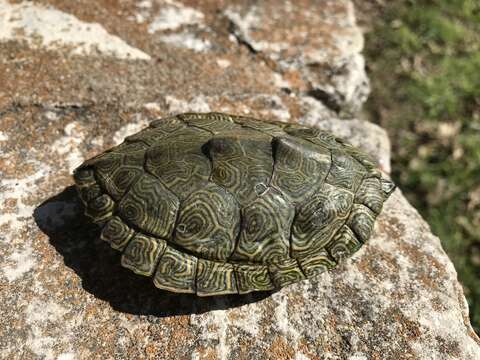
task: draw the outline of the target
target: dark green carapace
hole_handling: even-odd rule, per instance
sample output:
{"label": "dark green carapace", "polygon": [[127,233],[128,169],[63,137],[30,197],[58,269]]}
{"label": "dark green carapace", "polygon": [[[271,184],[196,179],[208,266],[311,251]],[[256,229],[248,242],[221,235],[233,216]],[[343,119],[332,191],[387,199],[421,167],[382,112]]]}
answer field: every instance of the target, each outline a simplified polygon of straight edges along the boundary
{"label": "dark green carapace", "polygon": [[203,296],[271,290],[314,276],[330,268],[360,248],[371,235],[375,219],[380,212],[383,204],[395,187],[391,181],[384,178],[367,155],[327,132],[302,125],[260,121],[252,118],[218,113],[188,113],[153,121],[149,127],[126,139],[123,143],[85,162],[74,173],[75,182],[89,217],[104,226],[100,237],[122,253],[122,265],[141,275],[152,277],[157,288]]}

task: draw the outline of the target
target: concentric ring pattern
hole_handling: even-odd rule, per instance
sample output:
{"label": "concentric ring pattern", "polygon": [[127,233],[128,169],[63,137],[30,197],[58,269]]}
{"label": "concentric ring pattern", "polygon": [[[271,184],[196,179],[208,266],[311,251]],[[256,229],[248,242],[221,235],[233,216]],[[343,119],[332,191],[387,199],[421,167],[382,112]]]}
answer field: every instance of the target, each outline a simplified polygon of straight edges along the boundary
{"label": "concentric ring pattern", "polygon": [[85,205],[85,213],[104,228],[100,237],[122,253],[122,265],[138,274],[152,277],[157,288],[205,296],[270,290],[312,277],[335,266],[360,248],[372,234],[375,219],[381,211],[384,202],[395,188],[391,181],[384,178],[368,155],[329,133],[301,125],[263,121],[252,118],[219,113],[187,113],[153,121],[149,127],[125,139],[123,143],[87,161],[74,171],[74,177],[80,198]]}

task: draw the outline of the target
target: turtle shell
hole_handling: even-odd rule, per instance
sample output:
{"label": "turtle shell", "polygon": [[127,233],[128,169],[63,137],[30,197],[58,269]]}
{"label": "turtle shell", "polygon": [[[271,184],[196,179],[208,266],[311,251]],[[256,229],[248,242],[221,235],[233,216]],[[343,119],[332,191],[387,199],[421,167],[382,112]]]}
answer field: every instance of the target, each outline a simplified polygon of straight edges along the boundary
{"label": "turtle shell", "polygon": [[187,113],[151,122],[149,127],[125,139],[123,143],[83,163],[74,173],[74,178],[87,215],[104,226],[100,237],[122,253],[121,264],[139,274],[152,277],[157,288],[203,296],[269,290],[312,277],[332,267],[360,248],[371,236],[376,216],[380,213],[383,203],[395,188],[391,181],[382,177],[371,158],[358,149],[322,130],[294,124],[261,121],[251,118],[218,113]]}

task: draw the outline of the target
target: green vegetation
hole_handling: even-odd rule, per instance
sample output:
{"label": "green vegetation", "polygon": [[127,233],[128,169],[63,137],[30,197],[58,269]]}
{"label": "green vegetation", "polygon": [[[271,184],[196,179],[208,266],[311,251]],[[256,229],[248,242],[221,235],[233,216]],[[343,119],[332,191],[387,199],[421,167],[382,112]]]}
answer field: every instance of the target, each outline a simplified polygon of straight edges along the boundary
{"label": "green vegetation", "polygon": [[374,23],[374,29],[367,34],[366,53],[372,85],[372,94],[366,108],[374,120],[388,130],[393,146],[393,177],[409,199],[429,222],[433,231],[441,238],[444,248],[454,263],[463,286],[470,306],[471,319],[476,331],[480,334],[480,2],[476,0],[437,0],[407,1],[386,2],[371,19]]}

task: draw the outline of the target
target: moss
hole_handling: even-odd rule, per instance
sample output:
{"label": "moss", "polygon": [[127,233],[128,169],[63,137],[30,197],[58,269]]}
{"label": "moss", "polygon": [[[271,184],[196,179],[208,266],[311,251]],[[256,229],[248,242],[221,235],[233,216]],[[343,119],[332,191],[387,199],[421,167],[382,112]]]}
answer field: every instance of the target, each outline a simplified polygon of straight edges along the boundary
{"label": "moss", "polygon": [[480,329],[480,3],[475,0],[425,0],[390,2],[378,9],[379,13],[371,17],[375,28],[367,34],[366,53],[372,85],[372,93],[367,108],[373,119],[388,130],[393,144],[393,176],[402,189],[431,225],[433,232],[440,236],[445,249],[453,261],[465,290],[470,307],[472,323],[478,333]]}

